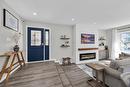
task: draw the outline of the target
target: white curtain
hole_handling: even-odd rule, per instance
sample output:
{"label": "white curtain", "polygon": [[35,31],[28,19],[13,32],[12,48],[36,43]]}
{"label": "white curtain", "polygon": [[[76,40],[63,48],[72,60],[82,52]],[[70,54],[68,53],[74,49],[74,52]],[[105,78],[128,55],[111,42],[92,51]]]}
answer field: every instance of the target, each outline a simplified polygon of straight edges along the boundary
{"label": "white curtain", "polygon": [[113,29],[112,32],[112,42],[111,55],[110,59],[116,60],[114,59],[119,58],[120,48],[120,34],[119,34],[117,29]]}

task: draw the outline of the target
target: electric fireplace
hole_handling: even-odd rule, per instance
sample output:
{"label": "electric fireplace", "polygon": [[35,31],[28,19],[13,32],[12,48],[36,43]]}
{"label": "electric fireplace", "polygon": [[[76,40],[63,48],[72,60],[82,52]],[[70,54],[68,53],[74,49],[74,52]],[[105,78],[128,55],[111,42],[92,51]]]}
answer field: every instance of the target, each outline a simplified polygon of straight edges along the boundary
{"label": "electric fireplace", "polygon": [[78,56],[80,56],[80,61],[93,59],[96,59],[96,53],[82,53]]}

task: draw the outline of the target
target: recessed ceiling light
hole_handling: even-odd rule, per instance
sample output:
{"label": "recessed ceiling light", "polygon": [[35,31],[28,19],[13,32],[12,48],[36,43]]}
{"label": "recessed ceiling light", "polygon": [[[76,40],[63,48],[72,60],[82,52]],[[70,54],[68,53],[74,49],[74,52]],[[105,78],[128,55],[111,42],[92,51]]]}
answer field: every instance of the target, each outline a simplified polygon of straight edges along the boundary
{"label": "recessed ceiling light", "polygon": [[97,24],[95,21],[93,24]]}
{"label": "recessed ceiling light", "polygon": [[34,11],[33,15],[37,15],[36,11],[35,13]]}
{"label": "recessed ceiling light", "polygon": [[70,20],[75,21],[75,19],[73,18]]}

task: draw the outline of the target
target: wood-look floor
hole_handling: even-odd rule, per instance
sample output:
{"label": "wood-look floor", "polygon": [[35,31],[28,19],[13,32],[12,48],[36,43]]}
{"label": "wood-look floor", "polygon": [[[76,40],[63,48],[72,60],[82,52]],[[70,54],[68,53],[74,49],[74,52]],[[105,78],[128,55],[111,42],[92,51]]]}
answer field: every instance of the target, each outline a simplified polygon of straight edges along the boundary
{"label": "wood-look floor", "polygon": [[0,84],[0,87],[92,87],[87,83],[87,81],[90,77],[74,64],[69,66],[62,66],[58,64],[56,64],[53,62],[44,62],[42,63],[38,63],[28,64],[20,70],[19,70],[12,75],[11,76],[9,80],[8,85],[6,86],[4,84]]}

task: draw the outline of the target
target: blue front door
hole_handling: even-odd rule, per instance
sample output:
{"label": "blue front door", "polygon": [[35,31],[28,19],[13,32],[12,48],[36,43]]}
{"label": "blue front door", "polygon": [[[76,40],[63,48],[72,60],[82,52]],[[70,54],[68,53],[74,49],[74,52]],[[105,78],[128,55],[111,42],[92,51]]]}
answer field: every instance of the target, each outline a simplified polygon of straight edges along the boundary
{"label": "blue front door", "polygon": [[[35,61],[39,61],[48,60],[49,58],[49,31],[47,36],[46,34],[46,30],[42,28],[38,28],[28,27],[28,62]],[[46,39],[47,37],[47,41]],[[47,47],[48,45],[48,49]]]}

